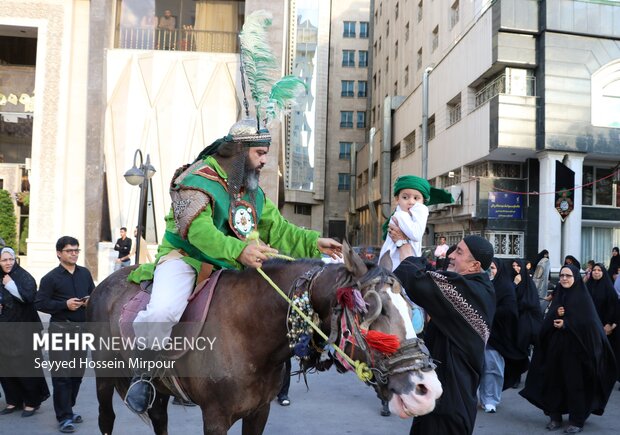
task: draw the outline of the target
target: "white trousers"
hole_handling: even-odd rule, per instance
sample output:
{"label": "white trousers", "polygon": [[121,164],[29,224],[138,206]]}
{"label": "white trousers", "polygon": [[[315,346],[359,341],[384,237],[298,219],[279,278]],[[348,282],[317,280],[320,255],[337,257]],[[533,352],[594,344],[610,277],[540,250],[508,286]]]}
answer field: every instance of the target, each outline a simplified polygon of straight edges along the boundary
{"label": "white trousers", "polygon": [[170,336],[172,329],[179,321],[188,303],[188,299],[194,289],[196,276],[196,270],[180,259],[172,259],[159,264],[155,269],[151,297],[146,309],[138,313],[133,324],[136,337],[143,337],[149,348],[153,349],[153,344],[161,343]]}

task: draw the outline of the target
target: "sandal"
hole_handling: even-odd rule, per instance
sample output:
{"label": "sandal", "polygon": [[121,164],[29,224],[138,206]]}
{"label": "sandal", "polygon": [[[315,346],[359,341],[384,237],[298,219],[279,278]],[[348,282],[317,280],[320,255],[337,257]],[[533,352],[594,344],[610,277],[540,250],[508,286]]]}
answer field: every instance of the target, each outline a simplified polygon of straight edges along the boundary
{"label": "sandal", "polygon": [[59,431],[62,433],[71,433],[75,432],[76,429],[71,419],[66,419],[68,420],[65,420],[59,424]]}

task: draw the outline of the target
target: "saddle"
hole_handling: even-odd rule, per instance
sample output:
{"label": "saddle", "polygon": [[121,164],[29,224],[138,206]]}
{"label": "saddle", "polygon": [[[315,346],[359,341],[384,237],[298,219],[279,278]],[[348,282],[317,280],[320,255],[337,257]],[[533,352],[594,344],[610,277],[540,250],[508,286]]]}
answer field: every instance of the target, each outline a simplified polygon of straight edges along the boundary
{"label": "saddle", "polygon": [[[197,337],[206,321],[210,305],[217,282],[221,273],[221,269],[211,274],[208,279],[200,281],[188,299],[188,304],[179,322],[172,330],[172,338],[178,337],[185,338],[193,338]],[[144,310],[150,301],[151,293],[152,281],[145,281],[140,284],[141,290],[123,306],[119,319],[120,333],[123,339],[131,340],[135,338],[135,333],[133,327],[133,322],[140,311]],[[186,353],[188,349],[173,350],[164,351],[162,356],[168,360],[176,360],[182,357]]]}

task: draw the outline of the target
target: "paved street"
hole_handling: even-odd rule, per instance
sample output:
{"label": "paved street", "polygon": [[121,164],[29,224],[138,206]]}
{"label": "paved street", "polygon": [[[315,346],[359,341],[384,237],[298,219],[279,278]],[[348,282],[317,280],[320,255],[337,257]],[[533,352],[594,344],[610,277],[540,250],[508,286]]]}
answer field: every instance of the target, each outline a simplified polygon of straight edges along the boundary
{"label": "paved street", "polygon": [[[298,383],[295,377],[291,384],[291,407],[281,407],[274,401],[265,434],[326,435],[356,434],[361,435],[377,435],[408,434],[411,423],[393,416],[385,418],[379,415],[379,402],[372,390],[364,385],[351,374],[342,375],[333,370],[326,373],[314,374],[307,379],[311,390],[307,391],[303,381]],[[516,435],[549,433],[544,428],[547,420],[541,412],[517,395],[517,390],[507,390],[497,414],[486,414],[480,411],[476,423],[475,435]],[[23,435],[57,434],[51,397],[32,418],[23,418],[17,413],[0,417],[0,435]],[[91,435],[98,433],[97,422],[97,407],[94,378],[88,376],[84,381],[76,408],[83,416],[85,422],[78,426],[78,433]],[[615,389],[603,417],[593,416],[587,421],[584,433],[595,435],[607,435],[617,433],[620,420],[620,392]],[[186,408],[170,405],[170,434],[202,434],[202,423],[199,408]],[[121,403],[117,396],[115,400],[116,422],[116,434],[146,435],[152,433],[147,426]],[[239,421],[229,432],[233,435],[241,435],[241,425]],[[5,407],[4,396],[0,401],[0,407]]]}

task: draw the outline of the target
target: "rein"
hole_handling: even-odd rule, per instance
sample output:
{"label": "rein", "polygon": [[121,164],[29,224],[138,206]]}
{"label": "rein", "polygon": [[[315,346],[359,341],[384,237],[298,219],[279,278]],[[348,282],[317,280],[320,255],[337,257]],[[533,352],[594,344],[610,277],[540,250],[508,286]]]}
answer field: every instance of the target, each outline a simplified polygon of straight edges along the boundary
{"label": "rein", "polygon": [[[311,318],[298,307],[271,279],[260,267],[256,269],[259,273],[277,292],[282,298],[286,300],[290,307],[317,333],[327,342],[330,341],[328,336],[313,322]],[[373,374],[370,368],[364,363],[350,358],[341,348],[334,344],[332,344],[333,347],[338,353],[354,370],[360,380],[364,382],[368,382],[373,378]],[[322,271],[323,267],[319,270]]]}
{"label": "rein", "polygon": [[[373,372],[377,372],[378,383],[385,385],[389,376],[413,370],[418,371],[430,371],[436,368],[422,339],[417,338],[409,339],[402,343],[398,349],[388,357],[387,354],[375,351],[369,345],[363,331],[358,322],[357,311],[361,311],[359,307],[353,310],[339,302],[333,309],[331,323],[331,333],[329,338],[311,318],[313,311],[311,306],[309,293],[313,283],[324,269],[324,265],[310,270],[295,281],[292,291],[297,292],[306,282],[308,286],[301,294],[296,294],[294,301],[286,295],[260,267],[256,269],[259,273],[289,305],[302,320],[289,318],[291,329],[287,335],[291,341],[295,340],[300,343],[300,337],[312,329],[324,339],[336,352],[335,356],[339,363],[347,370],[354,371],[360,380],[369,384],[373,378]],[[358,360],[354,360],[342,350],[349,343],[360,348],[373,363],[370,369],[367,364]],[[353,291],[361,292],[364,288],[372,286],[371,292],[382,279],[375,277],[362,285],[358,280]],[[269,256],[293,261],[296,259],[280,254],[266,254]],[[248,238],[259,243],[257,233],[252,233]],[[338,322],[340,322],[340,340],[337,346],[336,342],[338,334]],[[396,282],[393,277],[390,285],[394,286]],[[368,328],[373,321],[369,321],[368,325],[362,324]],[[304,312],[304,308],[309,312],[310,316]],[[376,355],[378,362],[374,365]],[[291,343],[291,348],[297,346]]]}

